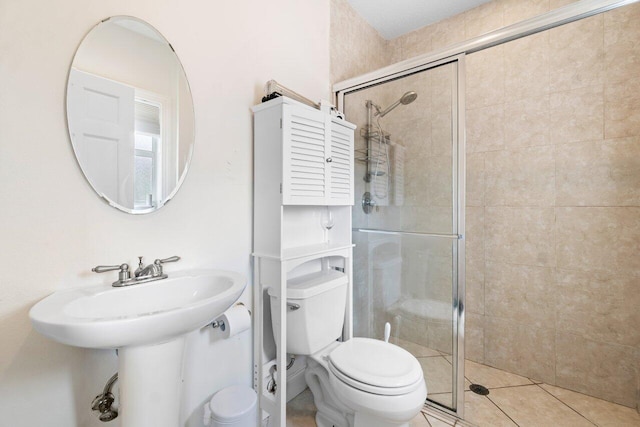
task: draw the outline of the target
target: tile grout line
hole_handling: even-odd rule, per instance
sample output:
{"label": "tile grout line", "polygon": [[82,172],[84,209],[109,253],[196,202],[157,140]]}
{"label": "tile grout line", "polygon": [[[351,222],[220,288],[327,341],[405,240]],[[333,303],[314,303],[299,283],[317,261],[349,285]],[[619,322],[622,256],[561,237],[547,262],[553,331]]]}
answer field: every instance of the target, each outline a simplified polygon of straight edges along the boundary
{"label": "tile grout line", "polygon": [[534,383],[529,383],[531,384],[520,384],[504,386],[492,387],[488,387],[489,390],[496,390],[508,388],[514,388],[525,387],[534,385],[538,385]]}
{"label": "tile grout line", "polygon": [[422,415],[429,427],[433,427],[432,426],[428,418],[427,419],[427,414],[425,412],[421,411]]}
{"label": "tile grout line", "polygon": [[492,404],[510,420],[518,427],[520,427],[518,423],[512,418],[497,404],[487,395],[488,396],[485,396]]}
{"label": "tile grout line", "polygon": [[588,421],[591,425],[597,426],[597,424],[592,421],[579,412],[575,409],[553,394],[545,389],[539,384],[536,384],[539,388],[567,407],[571,410],[576,413],[581,417]]}

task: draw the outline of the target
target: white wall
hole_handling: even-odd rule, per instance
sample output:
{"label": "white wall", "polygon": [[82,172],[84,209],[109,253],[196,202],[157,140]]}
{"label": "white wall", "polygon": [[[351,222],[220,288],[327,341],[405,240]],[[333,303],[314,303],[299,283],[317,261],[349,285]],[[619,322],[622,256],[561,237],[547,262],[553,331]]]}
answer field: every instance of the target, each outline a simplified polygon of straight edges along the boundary
{"label": "white wall", "polygon": [[[58,2],[0,0],[0,261],[0,410],[5,424],[13,426],[104,426],[91,415],[88,405],[117,367],[114,352],[81,350],[57,344],[32,331],[27,312],[34,303],[56,290],[113,281],[113,275],[94,275],[89,269],[98,264],[134,263],[138,254],[151,259],[178,254],[183,260],[167,267],[168,271],[193,267],[224,268],[250,274],[252,195],[252,125],[249,107],[260,100],[263,83],[272,78],[313,99],[329,97],[329,0],[297,1],[291,0],[215,2],[198,0],[188,2],[136,0],[69,0]],[[102,203],[86,183],[75,160],[67,132],[64,106],[67,74],[75,50],[86,33],[100,20],[111,15],[133,15],[149,22],[172,43],[187,73],[195,100],[196,146],[189,174],[179,194],[159,212],[143,216],[127,215]],[[199,405],[221,387],[237,382],[251,384],[251,334],[219,342],[209,330],[190,335],[183,405],[190,425],[200,425]],[[250,302],[250,290],[242,298]]]}

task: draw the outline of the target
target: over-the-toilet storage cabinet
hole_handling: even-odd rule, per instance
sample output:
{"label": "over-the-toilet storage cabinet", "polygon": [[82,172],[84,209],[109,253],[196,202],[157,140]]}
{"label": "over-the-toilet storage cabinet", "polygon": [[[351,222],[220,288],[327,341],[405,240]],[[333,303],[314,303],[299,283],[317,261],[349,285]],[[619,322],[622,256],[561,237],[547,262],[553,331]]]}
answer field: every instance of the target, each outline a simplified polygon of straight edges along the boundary
{"label": "over-the-toilet storage cabinet", "polygon": [[[344,272],[349,282],[343,339],[351,338],[352,276],[351,210],[353,203],[354,158],[353,151],[355,125],[335,116],[285,97],[278,97],[254,107],[254,337],[254,385],[259,397],[260,408],[270,415],[270,426],[284,427],[286,422],[286,312],[286,285],[289,278],[302,276],[315,269],[334,269]],[[267,384],[271,378],[270,365],[275,350],[277,371],[273,374],[277,384],[275,394],[267,391]],[[269,304],[268,288],[278,297],[278,303],[269,317],[264,315]],[[276,345],[263,337],[271,335],[272,321],[280,329],[275,338]]]}

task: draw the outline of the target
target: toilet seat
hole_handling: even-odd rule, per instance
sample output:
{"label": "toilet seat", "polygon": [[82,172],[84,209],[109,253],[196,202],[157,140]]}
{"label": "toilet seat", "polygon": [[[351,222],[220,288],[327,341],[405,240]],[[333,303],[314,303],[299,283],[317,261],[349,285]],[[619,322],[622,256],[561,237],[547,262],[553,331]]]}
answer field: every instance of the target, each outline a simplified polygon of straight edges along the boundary
{"label": "toilet seat", "polygon": [[329,370],[339,381],[364,392],[380,395],[395,396],[411,393],[421,386],[423,379],[422,369],[416,358],[404,349],[383,341],[366,338],[355,338],[342,343],[328,354],[328,364]]}

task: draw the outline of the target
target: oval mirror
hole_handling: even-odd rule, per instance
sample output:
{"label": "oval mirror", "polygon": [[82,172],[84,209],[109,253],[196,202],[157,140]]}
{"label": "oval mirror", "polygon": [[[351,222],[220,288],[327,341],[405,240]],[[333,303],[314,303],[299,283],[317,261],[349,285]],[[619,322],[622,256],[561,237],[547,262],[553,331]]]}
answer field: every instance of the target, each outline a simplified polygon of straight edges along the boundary
{"label": "oval mirror", "polygon": [[67,116],[69,133],[77,160],[86,178],[98,195],[120,210],[135,214],[149,213],[159,209],[174,196],[186,176],[194,144],[194,115],[192,98],[182,65],[169,42],[149,24],[139,19],[125,16],[117,16],[103,20],[93,28],[83,40],[74,57],[67,84]]}

